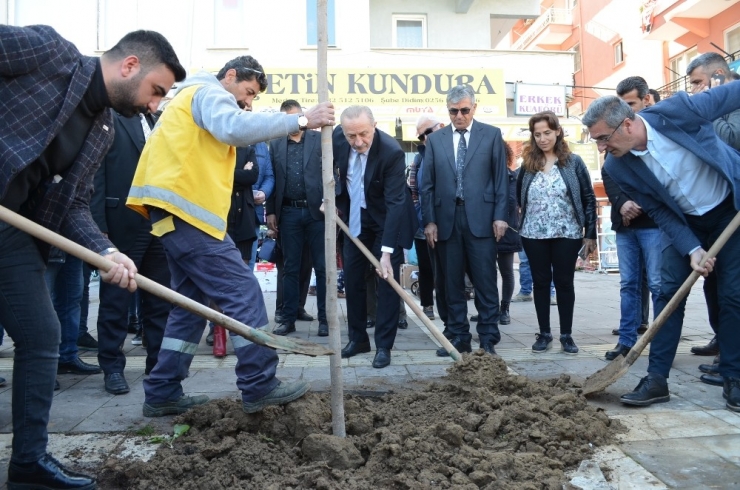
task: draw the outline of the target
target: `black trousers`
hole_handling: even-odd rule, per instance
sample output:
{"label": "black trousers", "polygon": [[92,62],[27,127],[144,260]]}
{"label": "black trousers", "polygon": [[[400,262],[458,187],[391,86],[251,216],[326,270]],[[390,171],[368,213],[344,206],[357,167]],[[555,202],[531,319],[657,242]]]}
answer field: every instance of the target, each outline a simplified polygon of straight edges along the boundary
{"label": "black trousers", "polygon": [[[100,304],[98,314],[98,361],[105,374],[122,373],[126,364],[126,359],[121,347],[126,340],[128,325],[128,313],[131,295],[126,289],[100,281]],[[153,236],[145,227],[138,231],[133,247],[125,252],[132,260],[141,274],[162,285],[170,287],[170,273],[164,249],[159,239]],[[142,305],[142,324],[147,343],[146,373],[155,366],[162,341],[167,320],[171,307],[170,303],[148,292],[140,290]]]}
{"label": "black trousers", "polygon": [[[303,247],[301,258],[301,265],[299,275],[299,310],[305,310],[305,306],[311,279],[312,264],[309,247],[307,245]],[[284,264],[283,255],[281,254],[279,259],[276,263],[277,274],[276,297],[276,314],[281,314],[283,305],[283,282]]]}
{"label": "black trousers", "polygon": [[429,248],[425,239],[415,239],[414,241],[418,262],[419,272],[418,276],[419,288],[418,288],[421,307],[434,306],[434,270]]}
{"label": "black trousers", "polygon": [[498,325],[500,313],[496,266],[496,242],[493,236],[483,238],[474,236],[469,229],[464,206],[456,206],[455,219],[451,236],[446,240],[437,242],[437,253],[441,270],[444,277],[445,295],[447,310],[446,330],[454,337],[459,337],[463,342],[470,343],[472,338],[467,317],[467,299],[465,293],[465,273],[467,269],[474,287],[479,319],[477,323],[477,331],[480,342],[492,342],[496,344],[501,340]]}
{"label": "black trousers", "polygon": [[540,333],[550,333],[550,283],[554,282],[557,298],[561,334],[572,334],[572,327],[575,296],[574,291],[574,280],[575,266],[578,252],[582,245],[582,239],[557,238],[553,239],[532,239],[522,237],[522,243],[529,261],[533,280],[533,293]]}
{"label": "black trousers", "polygon": [[[366,327],[367,317],[367,304],[365,275],[370,262],[351,240],[345,238],[343,250],[343,258],[349,341],[364,342],[369,340]],[[379,280],[377,286],[377,311],[376,315],[375,340],[376,348],[385,348],[392,349],[397,331],[397,327],[399,316],[399,297],[387,281]],[[379,260],[381,256],[381,244],[383,229],[376,224],[365,210],[362,210],[362,229],[358,238],[373,254]],[[403,261],[403,249],[396,246],[391,256],[394,278],[400,282],[400,266]]]}

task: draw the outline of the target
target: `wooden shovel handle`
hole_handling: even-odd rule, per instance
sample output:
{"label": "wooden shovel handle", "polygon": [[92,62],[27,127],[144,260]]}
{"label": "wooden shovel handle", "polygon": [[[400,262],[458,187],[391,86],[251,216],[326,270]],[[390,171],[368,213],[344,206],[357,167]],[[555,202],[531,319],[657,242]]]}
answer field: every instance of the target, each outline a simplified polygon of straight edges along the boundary
{"label": "wooden shovel handle", "polygon": [[[423,311],[398,283],[391,273],[386,280],[393,288],[405,303],[410,306],[412,310],[451,356],[453,360],[457,361],[461,359],[461,354],[426,316]],[[346,225],[338,216],[335,220],[340,229],[346,234],[373,265],[377,270],[381,269],[380,263],[361,241],[352,235]]]}
{"label": "wooden shovel handle", "polygon": [[[227,316],[188,298],[137,273],[135,279],[138,287],[163,299],[215,323],[257,344],[304,354],[312,356],[334,354],[331,350],[317,344],[300,339],[276,336],[268,332],[250,327]],[[66,238],[15,213],[0,205],[0,219],[27,233],[84,261],[103,271],[107,271],[115,264],[96,253]]]}

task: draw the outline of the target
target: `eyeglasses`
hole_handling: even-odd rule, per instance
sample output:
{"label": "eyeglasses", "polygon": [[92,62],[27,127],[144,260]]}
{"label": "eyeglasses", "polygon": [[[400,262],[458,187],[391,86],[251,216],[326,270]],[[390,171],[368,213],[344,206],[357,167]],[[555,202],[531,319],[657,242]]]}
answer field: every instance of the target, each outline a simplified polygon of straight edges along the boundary
{"label": "eyeglasses", "polygon": [[435,125],[428,128],[422,133],[418,135],[418,140],[422,142],[425,141],[426,137],[430,134],[435,131],[435,130],[439,125],[440,124],[435,124]]}
{"label": "eyeglasses", "polygon": [[590,138],[591,143],[602,144],[606,144],[620,127],[621,127],[622,123],[623,125],[624,119],[612,132],[611,134],[607,136],[603,136],[603,135],[597,138]]}
{"label": "eyeglasses", "polygon": [[454,117],[458,115],[458,113],[462,113],[464,115],[468,115],[472,109],[468,107],[465,108],[460,108],[462,109],[454,108],[449,108],[448,111],[450,115]]}

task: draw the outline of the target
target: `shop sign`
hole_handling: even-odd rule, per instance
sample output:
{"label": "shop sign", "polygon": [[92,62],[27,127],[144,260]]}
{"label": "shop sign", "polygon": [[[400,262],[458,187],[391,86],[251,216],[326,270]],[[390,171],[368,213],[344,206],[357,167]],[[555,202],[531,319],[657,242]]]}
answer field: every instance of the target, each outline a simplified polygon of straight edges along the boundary
{"label": "shop sign", "polygon": [[531,115],[545,111],[551,111],[561,117],[566,116],[566,105],[565,86],[555,85],[534,85],[517,83],[515,89],[515,94],[514,107],[515,115]]}

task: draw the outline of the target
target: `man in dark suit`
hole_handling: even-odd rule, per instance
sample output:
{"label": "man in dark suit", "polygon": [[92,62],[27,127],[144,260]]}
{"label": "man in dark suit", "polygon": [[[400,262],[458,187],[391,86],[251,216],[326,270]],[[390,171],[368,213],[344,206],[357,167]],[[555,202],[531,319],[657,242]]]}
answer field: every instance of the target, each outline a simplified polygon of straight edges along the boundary
{"label": "man in dark suit", "polygon": [[[495,345],[501,340],[498,328],[499,312],[496,266],[496,243],[505,233],[507,226],[508,177],[504,144],[500,129],[473,120],[476,107],[474,90],[468,85],[457,85],[447,94],[447,105],[452,124],[427,136],[421,187],[422,216],[428,245],[436,249],[444,278],[448,313],[447,330],[452,337],[451,343],[459,352],[471,352],[471,336],[467,319],[467,300],[465,294],[465,270],[469,271],[474,286],[478,311],[477,331],[482,349],[495,356]],[[436,352],[443,357],[448,353],[442,348]]]}
{"label": "man in dark suit", "polygon": [[[720,354],[719,372],[724,378],[724,395],[728,409],[740,413],[740,250],[740,232],[733,233],[716,258],[699,265],[703,257],[740,208],[740,153],[721,141],[711,123],[717,118],[740,107],[740,84],[728,83],[691,96],[680,92],[637,114],[618,97],[603,97],[593,102],[583,120],[600,150],[609,152],[603,169],[656,222],[663,233],[661,279],[661,290],[654,309],[659,313],[693,270],[705,276],[713,273],[720,313],[718,335]],[[685,305],[685,298],[652,340],[647,374],[633,391],[622,396],[621,401],[628,405],[645,406],[670,400],[667,381],[680,339]]]}
{"label": "man in dark suit", "polygon": [[[154,121],[151,115],[140,115],[126,118],[114,112],[115,140],[94,178],[94,191],[90,206],[93,217],[101,230],[117,248],[128,255],[142,274],[160,284],[170,287],[170,275],[164,250],[159,239],[151,234],[151,222],[124,205],[126,201],[141,152]],[[132,294],[126,290],[101,282],[97,328],[98,334],[98,361],[104,373],[104,387],[107,392],[116,395],[129,393],[129,386],[123,373],[127,360],[121,348],[127,336],[128,312]],[[140,291],[142,304],[141,317],[143,328],[147,341],[147,353],[145,374],[149,373],[156,363],[170,309],[169,303],[146,291]]]}
{"label": "man in dark suit", "polygon": [[[334,156],[339,173],[340,192],[337,198],[337,207],[351,234],[357,237],[380,261],[381,270],[377,272],[385,279],[391,274],[398,282],[400,265],[403,260],[403,248],[410,248],[413,241],[413,205],[405,183],[405,155],[395,139],[376,129],[372,111],[367,106],[350,106],[341,114],[341,126],[335,129],[333,139]],[[365,277],[368,260],[351,240],[345,239],[343,252],[344,274],[347,305],[349,342],[340,354],[345,359],[371,350],[366,328],[367,308]],[[375,335],[376,353],[372,366],[376,368],[384,368],[390,364],[390,354],[397,330],[399,314],[399,298],[387,281],[379,281]]]}
{"label": "man in dark suit", "polygon": [[[283,255],[283,302],[280,323],[273,332],[278,335],[286,335],[296,330],[295,324],[299,311],[300,287],[299,282],[303,252],[308,247],[316,276],[319,326],[318,336],[328,336],[328,324],[326,314],[326,292],[324,244],[324,216],[320,209],[323,200],[322,163],[320,134],[315,131],[297,131],[299,132],[270,141],[270,152],[275,178],[275,190],[267,202],[267,227],[278,233]],[[288,114],[297,114],[303,112],[300,104],[294,100],[285,100],[279,109]]]}
{"label": "man in dark suit", "polygon": [[[186,74],[169,43],[160,34],[150,31],[137,31],[129,34],[99,58],[83,56],[74,45],[47,26],[18,27],[0,24],[0,204],[95,251],[115,263],[109,271],[101,273],[102,280],[135,291],[135,265],[102,234],[91,217],[89,207],[93,176],[113,140],[113,122],[109,107],[130,115],[156,110],[159,102],[176,80],[183,80]],[[41,246],[29,235],[5,223],[0,224],[0,322],[16,344],[13,377],[13,445],[8,472],[8,486],[57,489],[94,487],[94,480],[78,473],[70,472],[46,453],[48,436],[47,429],[55,382],[60,335],[60,326],[43,279],[48,246]]]}

